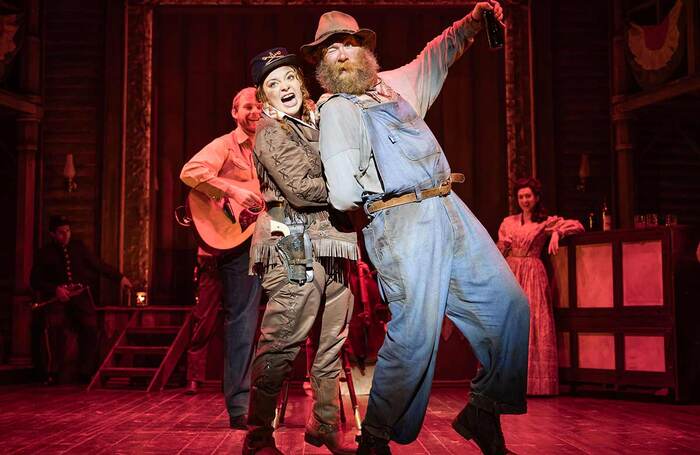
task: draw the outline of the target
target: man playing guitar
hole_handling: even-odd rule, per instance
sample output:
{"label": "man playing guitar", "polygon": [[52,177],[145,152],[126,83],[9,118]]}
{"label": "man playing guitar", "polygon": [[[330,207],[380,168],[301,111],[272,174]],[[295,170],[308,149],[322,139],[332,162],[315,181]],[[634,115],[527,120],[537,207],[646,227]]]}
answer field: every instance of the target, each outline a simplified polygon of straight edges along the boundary
{"label": "man playing guitar", "polygon": [[[189,209],[200,241],[200,246],[216,256],[223,287],[225,353],[224,372],[224,392],[231,428],[244,429],[250,389],[250,362],[253,350],[261,290],[258,277],[248,275],[250,237],[253,228],[251,212],[262,210],[263,203],[252,155],[256,124],[260,119],[261,107],[255,96],[255,88],[245,88],[234,96],[231,114],[237,125],[235,130],[214,140],[197,153],[184,165],[180,177],[183,182],[193,189],[188,199]],[[217,301],[205,302],[201,300],[194,311],[196,320],[198,314],[203,317],[195,323],[214,328],[203,319],[216,316],[216,311],[207,311],[199,306],[219,305]],[[196,391],[198,381],[202,379],[192,377],[188,389],[191,393]]]}

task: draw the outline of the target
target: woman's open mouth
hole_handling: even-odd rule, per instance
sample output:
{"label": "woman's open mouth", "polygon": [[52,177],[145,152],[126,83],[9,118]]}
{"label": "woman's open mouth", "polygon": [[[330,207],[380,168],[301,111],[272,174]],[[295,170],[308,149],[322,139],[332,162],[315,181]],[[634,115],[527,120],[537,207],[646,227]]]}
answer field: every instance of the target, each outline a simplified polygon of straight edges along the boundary
{"label": "woman's open mouth", "polygon": [[293,107],[296,103],[296,96],[294,93],[290,93],[286,95],[284,95],[280,98],[282,103],[286,106],[289,107]]}

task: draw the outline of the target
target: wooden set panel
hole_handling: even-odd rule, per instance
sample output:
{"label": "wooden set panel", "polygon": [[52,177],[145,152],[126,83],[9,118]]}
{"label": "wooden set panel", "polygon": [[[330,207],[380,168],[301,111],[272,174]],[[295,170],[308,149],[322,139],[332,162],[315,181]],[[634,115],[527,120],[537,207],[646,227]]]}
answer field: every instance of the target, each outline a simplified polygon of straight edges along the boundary
{"label": "wooden set panel", "polygon": [[578,308],[613,308],[612,246],[608,244],[590,244],[576,247],[576,300]]}
{"label": "wooden set panel", "polygon": [[659,239],[654,241],[632,242],[623,242],[622,249],[623,283],[623,306],[663,306],[663,266],[662,243]]}
{"label": "wooden set panel", "polygon": [[698,364],[700,336],[695,329],[700,313],[697,303],[700,291],[695,280],[691,278],[700,268],[694,257],[694,250],[698,240],[698,232],[684,225],[649,229],[586,233],[574,236],[565,241],[567,248],[553,259],[554,307],[558,335],[559,363],[562,381],[575,387],[592,385],[614,390],[641,389],[655,393],[666,392],[678,401],[698,398]]}

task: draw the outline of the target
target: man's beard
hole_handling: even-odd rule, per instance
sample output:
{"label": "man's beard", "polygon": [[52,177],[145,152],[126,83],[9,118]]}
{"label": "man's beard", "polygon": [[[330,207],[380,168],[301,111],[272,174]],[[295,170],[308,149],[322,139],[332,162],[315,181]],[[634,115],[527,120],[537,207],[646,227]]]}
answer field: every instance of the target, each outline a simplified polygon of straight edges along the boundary
{"label": "man's beard", "polygon": [[330,93],[344,93],[360,95],[366,92],[376,84],[379,67],[377,60],[373,53],[365,48],[360,48],[358,54],[358,58],[356,62],[347,61],[340,63],[329,63],[322,60],[318,65],[316,71],[316,76],[318,81],[323,89]]}

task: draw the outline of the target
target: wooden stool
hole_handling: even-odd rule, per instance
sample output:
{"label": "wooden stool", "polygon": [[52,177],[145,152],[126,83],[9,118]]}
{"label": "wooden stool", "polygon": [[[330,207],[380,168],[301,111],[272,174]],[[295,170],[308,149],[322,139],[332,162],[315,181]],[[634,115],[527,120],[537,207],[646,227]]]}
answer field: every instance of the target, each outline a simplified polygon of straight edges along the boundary
{"label": "wooden stool", "polygon": [[[341,357],[343,374],[340,379],[340,382],[346,382],[348,389],[356,426],[359,432],[361,428],[361,419],[358,402],[352,377],[351,367],[348,355],[344,345],[341,349]],[[289,379],[285,379],[276,411],[272,427],[276,429],[280,426],[284,424],[289,392]],[[344,423],[347,421],[340,386],[338,391],[340,408],[340,421]]]}

